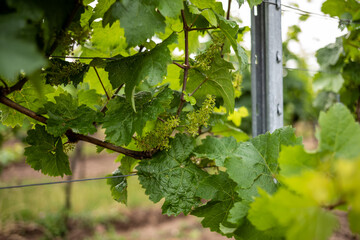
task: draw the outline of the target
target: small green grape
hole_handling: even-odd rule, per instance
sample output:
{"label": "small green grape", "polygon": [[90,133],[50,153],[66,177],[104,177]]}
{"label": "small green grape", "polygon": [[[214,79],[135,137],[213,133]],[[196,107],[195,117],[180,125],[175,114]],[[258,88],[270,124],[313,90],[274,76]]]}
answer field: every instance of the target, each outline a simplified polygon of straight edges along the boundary
{"label": "small green grape", "polygon": [[55,85],[65,84],[66,85],[70,83],[72,78],[80,73],[84,70],[84,64],[78,61],[71,62],[67,62],[62,60],[56,59],[52,59],[50,62],[51,64],[49,68],[47,68],[44,72],[46,75],[46,83],[47,83],[54,86]]}
{"label": "small green grape", "polygon": [[200,54],[195,57],[196,62],[195,66],[204,70],[209,70],[211,64],[214,60],[214,58],[218,57],[222,49],[225,38],[225,36],[221,33],[213,33],[212,36],[213,42],[204,52]]}
{"label": "small green grape", "polygon": [[151,150],[155,149],[160,150],[165,150],[170,148],[169,142],[169,138],[170,138],[173,131],[176,127],[178,127],[180,122],[179,119],[174,116],[169,117],[165,122],[159,122],[156,126],[154,130],[149,132],[144,136],[142,137],[135,137],[137,147],[141,149],[142,150]]}
{"label": "small green grape", "polygon": [[207,122],[209,121],[211,113],[212,113],[215,105],[215,97],[208,95],[206,100],[202,104],[201,108],[196,111],[191,112],[187,114],[187,119],[189,123],[190,124],[186,125],[186,129],[190,134],[194,136],[198,135],[198,131],[201,126],[203,126],[207,127]]}
{"label": "small green grape", "polygon": [[76,145],[77,144],[67,142],[67,144],[66,142],[63,146],[63,151],[66,153],[68,153],[74,150]]}

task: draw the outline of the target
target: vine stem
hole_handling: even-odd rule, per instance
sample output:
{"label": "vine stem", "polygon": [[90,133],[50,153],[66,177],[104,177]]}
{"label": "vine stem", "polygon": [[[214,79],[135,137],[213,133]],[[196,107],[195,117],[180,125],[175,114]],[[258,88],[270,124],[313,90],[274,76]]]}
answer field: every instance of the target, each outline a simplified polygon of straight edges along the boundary
{"label": "vine stem", "polygon": [[183,23],[184,36],[185,44],[185,58],[183,83],[182,90],[179,107],[178,106],[177,114],[175,115],[179,116],[183,107],[185,102],[184,97],[184,93],[186,89],[187,79],[188,79],[189,63],[189,54],[188,37],[189,27],[187,24],[184,12],[184,10],[181,10],[181,14]]}
{"label": "vine stem", "polygon": [[231,0],[228,0],[228,8],[226,18],[228,21],[230,18],[230,12],[231,4]]}
{"label": "vine stem", "polygon": [[[155,151],[137,151],[126,149],[98,139],[93,137],[80,134],[76,133],[71,130],[67,130],[66,135],[70,142],[84,141],[101,147],[106,148],[125,155],[132,157],[136,159],[147,159],[151,158]],[[0,102],[9,107],[23,114],[44,124],[47,124],[47,118],[43,116],[39,115],[32,111],[14,102],[8,98],[4,96],[2,92],[0,92]]]}
{"label": "vine stem", "polygon": [[105,93],[109,102],[110,98],[110,97],[107,91],[106,90],[106,89],[101,79],[95,66],[93,66],[93,67],[98,78],[100,82]]}

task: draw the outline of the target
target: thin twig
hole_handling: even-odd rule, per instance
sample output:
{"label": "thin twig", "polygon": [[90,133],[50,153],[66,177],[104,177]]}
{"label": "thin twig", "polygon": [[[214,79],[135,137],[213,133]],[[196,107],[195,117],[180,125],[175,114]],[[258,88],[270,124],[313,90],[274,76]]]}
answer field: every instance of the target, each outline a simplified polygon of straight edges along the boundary
{"label": "thin twig", "polygon": [[113,60],[117,60],[120,58],[110,57],[90,57],[74,56],[50,56],[50,58],[64,58],[79,59],[87,59],[91,60],[96,58],[97,59]]}
{"label": "thin twig", "polygon": [[124,83],[122,84],[118,87],[114,93],[111,98],[112,99],[116,97],[118,93],[124,85]]}
{"label": "thin twig", "polygon": [[231,0],[228,0],[228,6],[226,18],[228,21],[230,18],[230,14],[231,4]]}
{"label": "thin twig", "polygon": [[8,89],[8,86],[6,82],[2,79],[0,79],[1,83],[2,82],[4,86],[4,88]]}
{"label": "thin twig", "polygon": [[183,69],[187,68],[185,66],[174,61],[173,60],[173,64],[174,64],[182,69]]}
{"label": "thin twig", "polygon": [[100,82],[106,95],[108,100],[110,100],[110,97],[106,90],[106,89],[101,79],[95,66],[93,66],[93,67]]}
{"label": "thin twig", "polygon": [[[75,142],[80,140],[83,141],[112,150],[116,152],[124,154],[124,155],[132,157],[136,159],[146,159],[150,158],[156,151],[137,151],[131,150],[117,146],[107,142],[102,141],[93,137],[88,136],[76,133],[69,129],[66,134],[70,142]],[[47,118],[43,116],[39,115],[32,111],[14,102],[5,96],[0,92],[0,102],[9,107],[21,113],[42,123],[47,125]]]}
{"label": "thin twig", "polygon": [[216,29],[220,27],[207,27],[205,28],[189,28],[188,32],[189,31],[196,31],[207,30]]}
{"label": "thin twig", "polygon": [[184,93],[186,89],[186,86],[188,77],[189,65],[190,67],[189,61],[189,57],[188,34],[189,28],[186,22],[184,11],[185,10],[181,10],[181,14],[183,22],[183,26],[185,42],[185,64],[183,64],[187,67],[184,69],[184,73],[182,90],[179,107],[178,106],[177,114],[175,115],[179,116],[185,102],[184,97]]}
{"label": "thin twig", "polygon": [[346,203],[347,202],[343,200],[339,200],[339,201],[331,205],[325,206],[322,207],[326,209],[328,210],[332,210],[335,209],[335,208],[340,206]]}
{"label": "thin twig", "polygon": [[158,120],[164,123],[167,122],[165,120],[159,117],[157,117]]}

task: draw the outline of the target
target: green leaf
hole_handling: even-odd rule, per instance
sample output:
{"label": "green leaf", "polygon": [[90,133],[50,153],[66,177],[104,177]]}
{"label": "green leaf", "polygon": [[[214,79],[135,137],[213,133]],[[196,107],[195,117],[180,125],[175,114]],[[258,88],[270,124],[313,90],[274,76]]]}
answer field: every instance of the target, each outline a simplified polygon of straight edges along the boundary
{"label": "green leaf", "polygon": [[235,21],[231,21],[226,19],[220,15],[217,15],[218,20],[219,22],[219,26],[221,30],[229,41],[231,45],[234,50],[239,63],[240,68],[243,69],[247,66],[248,62],[248,58],[245,51],[238,43],[236,39],[237,39],[237,35],[239,28],[239,27]]}
{"label": "green leaf", "polygon": [[129,47],[140,45],[148,39],[152,37],[155,33],[160,32],[164,32],[166,26],[165,19],[161,14],[156,11],[156,6],[149,2],[144,0],[124,0],[122,1],[116,1],[109,9],[106,13],[105,12],[103,23],[105,27],[109,22],[111,26],[116,19],[120,19],[120,25],[125,31],[125,36]]}
{"label": "green leaf", "polygon": [[62,141],[60,137],[55,137],[46,132],[45,127],[40,125],[36,125],[35,128],[28,131],[28,135],[26,141],[30,146],[25,148],[24,154],[27,158],[26,157],[26,161],[33,169],[37,170],[41,170],[42,173],[51,176],[57,176],[70,175],[72,174],[70,169],[68,157],[63,151],[63,146]]}
{"label": "green leaf", "polygon": [[[53,87],[44,84],[44,85],[40,91],[30,82],[28,81],[21,90],[15,91],[9,95],[7,97],[13,101],[33,111],[37,112],[47,101],[47,97],[44,96],[54,91]],[[34,122],[34,120],[19,112],[12,108],[7,107],[6,105],[0,104],[1,116],[1,123],[5,125],[13,128],[18,125],[18,126],[22,126],[25,120],[27,119],[31,122]]]}
{"label": "green leaf", "polygon": [[332,213],[318,207],[316,203],[305,198],[300,197],[289,191],[281,188],[277,193],[270,197],[264,190],[260,192],[261,197],[256,198],[254,202],[251,205],[248,218],[258,229],[263,230],[278,228],[285,238],[291,240],[314,239],[327,240],[338,225],[337,218]]}
{"label": "green leaf", "polygon": [[301,144],[301,139],[296,137],[293,129],[289,127],[283,127],[285,128],[278,129],[272,134],[268,133],[258,136],[245,143],[240,143],[237,152],[237,156],[234,155],[225,160],[225,166],[230,177],[238,184],[237,191],[239,193],[240,197],[248,201],[252,201],[253,197],[257,195],[257,187],[261,187],[270,193],[272,193],[276,190],[277,186],[274,179],[275,175],[278,171],[278,159],[281,145],[296,145]]}
{"label": "green leaf", "polygon": [[12,82],[16,81],[19,74],[22,70],[27,74],[31,74],[42,67],[46,62],[45,58],[41,54],[36,45],[35,36],[33,38],[25,37],[21,37],[22,34],[28,34],[31,36],[33,29],[27,22],[27,19],[17,14],[0,15],[0,28],[2,32],[0,38],[0,76]]}
{"label": "green leaf", "polygon": [[49,117],[47,124],[48,132],[56,136],[60,136],[64,134],[68,129],[72,129],[75,132],[83,134],[92,134],[97,131],[94,123],[102,121],[102,116],[100,112],[97,112],[90,108],[84,105],[78,106],[77,100],[72,98],[71,94],[61,94],[55,97],[56,103],[50,102],[46,103],[44,106],[46,112]]}
{"label": "green leaf", "polygon": [[111,26],[108,25],[104,27],[102,25],[102,21],[98,22],[93,22],[91,25],[92,29],[91,42],[85,44],[81,47],[83,51],[81,55],[83,57],[89,56],[90,57],[98,56],[96,57],[113,57],[120,54],[127,57],[130,53],[126,50],[127,46],[126,39],[124,33],[124,29],[120,28],[120,24],[117,22]]}
{"label": "green leaf", "polygon": [[100,0],[96,5],[94,9],[94,13],[90,19],[89,22],[91,23],[96,19],[105,17],[104,16],[104,15],[109,8],[113,5],[116,0]]}
{"label": "green leaf", "polygon": [[220,56],[216,56],[211,64],[209,69],[202,72],[197,69],[189,69],[189,79],[187,87],[187,91],[190,92],[194,91],[201,83],[202,85],[194,94],[195,97],[201,97],[205,98],[209,94],[222,97],[224,101],[225,106],[229,112],[233,112],[234,108],[234,89],[232,83],[232,76],[230,70],[233,68],[232,64],[224,60]]}
{"label": "green leaf", "polygon": [[[264,1],[262,0],[247,0],[248,3],[250,7],[251,8],[262,3]],[[245,0],[239,0],[243,2]]]}
{"label": "green leaf", "polygon": [[341,74],[339,73],[332,73],[318,72],[314,77],[313,84],[313,88],[314,92],[316,92],[320,90],[327,91],[332,91],[336,93],[338,93],[342,86],[343,86],[344,80]]}
{"label": "green leaf", "polygon": [[125,174],[130,174],[133,170],[135,166],[139,161],[139,160],[133,158],[128,156],[123,156],[121,159],[121,164],[119,168],[120,171]]}
{"label": "green leaf", "polygon": [[232,223],[235,223],[239,225],[243,224],[244,220],[245,221],[249,208],[249,202],[243,201],[237,201],[239,202],[235,202],[233,207],[230,210],[228,217],[228,221]]}
{"label": "green leaf", "polygon": [[226,137],[233,137],[237,140],[235,141],[242,142],[247,141],[249,138],[249,136],[244,132],[242,130],[227,123],[223,124],[218,123],[212,127],[212,133],[215,135]]}
{"label": "green leaf", "polygon": [[197,167],[190,159],[190,155],[194,148],[194,139],[183,134],[178,134],[170,142],[171,148],[166,151],[162,151],[158,153],[150,160],[144,160],[136,167],[141,185],[146,189],[146,193],[153,202],[159,202],[162,198],[166,198],[162,208],[163,214],[172,215],[177,215],[182,212],[186,215],[195,207],[196,207],[201,203],[199,198],[196,194],[197,189],[199,184],[208,174]]}
{"label": "green leaf", "polygon": [[280,174],[287,177],[301,174],[302,171],[314,169],[319,164],[320,160],[319,155],[315,154],[306,153],[303,146],[283,146],[280,153],[279,160],[280,170]]}
{"label": "green leaf", "polygon": [[203,140],[201,145],[196,148],[194,152],[197,158],[198,157],[203,158],[207,158],[215,161],[216,165],[220,167],[225,165],[224,164],[225,159],[235,154],[235,156],[237,152],[236,152],[239,146],[235,139],[231,137],[218,138],[210,136],[208,136]]}
{"label": "green leaf", "polygon": [[276,236],[275,235],[274,237],[272,233],[267,234],[266,232],[262,231],[260,231],[251,224],[249,220],[246,219],[242,225],[234,232],[236,240],[281,240],[284,238],[280,238]]}
{"label": "green leaf", "polygon": [[328,0],[323,3],[321,10],[325,13],[328,14],[333,17],[337,17],[341,18],[344,13],[350,13],[355,16],[356,11],[359,9],[360,5],[356,0]]}
{"label": "green leaf", "polygon": [[337,38],[335,43],[332,43],[318,50],[317,50],[316,54],[317,60],[320,66],[325,66],[334,65],[338,62],[340,55],[344,52],[342,38],[340,37],[338,38]]}
{"label": "green leaf", "polygon": [[354,233],[360,234],[360,220],[359,222],[360,217],[360,213],[358,212],[352,211],[350,210],[348,214],[348,219],[351,231]]}
{"label": "green leaf", "polygon": [[149,86],[153,86],[161,82],[167,71],[167,66],[171,61],[170,50],[166,47],[170,44],[174,43],[177,39],[176,34],[172,34],[160,44],[150,51],[139,53],[135,55],[117,60],[109,61],[105,69],[109,74],[109,79],[113,87],[116,88],[125,82],[125,92],[127,100],[130,102],[135,111],[134,96],[135,88],[141,81],[145,81]]}
{"label": "green leaf", "polygon": [[[108,178],[107,180],[107,184],[110,185],[111,194],[114,200],[121,203],[127,204],[127,178],[125,177],[118,177],[116,178]],[[118,169],[117,169],[110,175],[107,176],[120,176],[124,174]]]}
{"label": "green leaf", "polygon": [[135,101],[137,112],[134,112],[131,105],[122,97],[118,97],[110,101],[108,105],[108,110],[104,119],[103,128],[105,128],[106,140],[118,145],[125,145],[129,144],[135,132],[141,135],[144,127],[147,121],[156,120],[159,114],[163,113],[170,104],[173,97],[172,92],[168,87],[164,87],[153,99],[150,92],[141,92],[135,95]]}
{"label": "green leaf", "polygon": [[319,122],[320,129],[319,136],[319,150],[325,152],[329,152],[333,153],[335,157],[340,158],[351,158],[358,157],[360,154],[359,141],[360,143],[360,128],[359,124],[355,122],[350,112],[343,104],[337,103],[331,107],[327,113],[322,112],[320,113]]}
{"label": "green leaf", "polygon": [[[227,219],[229,214],[229,211],[238,199],[238,195],[235,191],[236,183],[231,180],[226,173],[221,172],[217,175],[213,175],[209,176],[201,181],[195,195],[207,200],[212,200],[208,202],[207,201],[206,205],[199,207],[192,211],[191,214],[200,217],[204,218],[201,223],[205,227],[209,227],[211,231],[215,231],[223,234],[224,235],[231,233],[231,229],[235,232],[237,225],[229,222]],[[226,232],[221,230],[224,226],[226,228]]]}
{"label": "green leaf", "polygon": [[158,8],[162,15],[167,16],[172,18],[176,18],[180,15],[181,11],[182,8],[183,10],[183,0],[174,0],[170,1],[166,0],[153,0],[153,1],[158,7]]}

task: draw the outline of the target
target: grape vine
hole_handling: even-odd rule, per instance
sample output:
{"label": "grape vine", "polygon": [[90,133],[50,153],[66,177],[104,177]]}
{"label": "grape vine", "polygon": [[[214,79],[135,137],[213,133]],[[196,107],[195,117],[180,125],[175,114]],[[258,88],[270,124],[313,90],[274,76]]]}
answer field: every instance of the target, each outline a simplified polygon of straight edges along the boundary
{"label": "grape vine", "polygon": [[[332,16],[346,16],[352,20],[347,26],[349,33],[334,44],[318,51],[317,57],[322,68],[335,73],[328,78],[321,73],[316,77],[315,84],[327,80],[331,82],[324,90],[341,93],[348,108],[339,103],[331,105],[326,112],[320,112],[318,134],[319,148],[313,153],[306,152],[293,128],[287,127],[249,139],[239,128],[242,118],[248,114],[239,114],[243,70],[247,68],[248,59],[245,49],[241,47],[242,33],[239,22],[231,19],[230,0],[226,12],[222,3],[214,0],[173,0],[170,5],[168,0],[99,0],[95,6],[88,1],[72,0],[59,1],[8,0],[1,2],[0,71],[0,107],[2,124],[12,127],[26,123],[31,125],[26,140],[28,146],[25,150],[26,162],[34,169],[51,176],[71,175],[68,154],[79,140],[120,153],[120,166],[112,175],[122,175],[136,171],[140,182],[152,202],[164,200],[162,211],[167,215],[191,214],[202,218],[202,225],[225,236],[238,239],[328,239],[339,225],[332,209],[347,209],[350,228],[355,233],[360,233],[360,192],[356,183],[360,182],[358,171],[360,166],[360,125],[353,119],[354,112],[359,120],[360,105],[358,93],[350,94],[358,85],[359,54],[358,49],[359,29],[359,2],[340,0],[342,8],[332,9],[335,0],[326,0],[322,10]],[[128,186],[125,178],[108,180],[111,192],[115,200],[126,204]],[[100,140],[91,135],[104,128],[105,140]],[[260,4],[262,0],[246,0],[251,7]],[[242,6],[244,0],[237,0],[238,6]]]}

